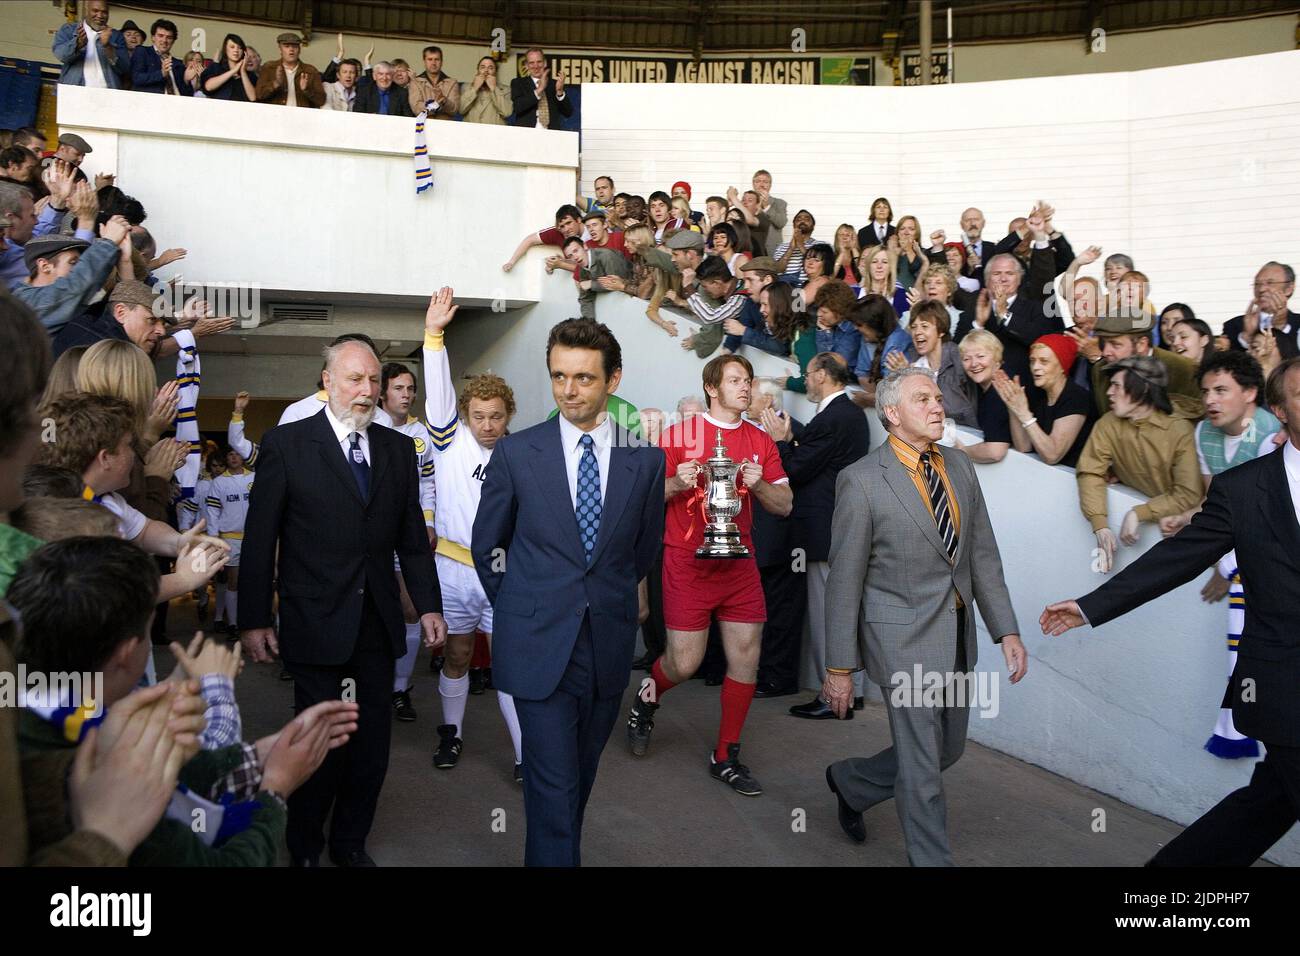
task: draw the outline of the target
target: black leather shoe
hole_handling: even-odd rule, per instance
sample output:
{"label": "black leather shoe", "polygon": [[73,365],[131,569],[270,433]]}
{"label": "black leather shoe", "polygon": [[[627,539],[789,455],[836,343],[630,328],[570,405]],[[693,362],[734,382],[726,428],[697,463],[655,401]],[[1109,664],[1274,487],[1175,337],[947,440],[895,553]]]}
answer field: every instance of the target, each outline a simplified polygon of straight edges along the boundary
{"label": "black leather shoe", "polygon": [[853,711],[860,711],[864,709],[865,705],[865,700],[863,696],[853,698]]}
{"label": "black leather shoe", "polygon": [[468,672],[469,678],[469,684],[468,693],[471,695],[482,695],[485,690],[484,671],[479,668],[470,668]]}
{"label": "black leather shoe", "polygon": [[652,666],[655,658],[647,653],[633,660],[631,666],[633,670],[649,670]]}
{"label": "black leather shoe", "polygon": [[725,675],[719,675],[709,674],[704,677],[705,686],[712,687],[719,686],[723,683]]}
{"label": "black leather shoe", "polygon": [[[819,696],[808,703],[791,707],[789,711],[791,715],[805,719],[822,720],[829,720],[838,719],[828,703]],[[844,719],[853,719],[855,713],[850,709],[846,714]]]}
{"label": "black leather shoe", "polygon": [[377,867],[375,861],[363,850],[357,849],[338,855],[330,854],[331,862],[338,867]]}
{"label": "black leather shoe", "polygon": [[835,783],[830,766],[826,767],[826,778],[828,786],[837,798],[838,822],[846,834],[857,843],[861,844],[866,842],[866,833],[863,815],[852,810],[842,797]]}
{"label": "black leather shoe", "polygon": [[399,721],[410,722],[417,720],[417,715],[411,700],[411,688],[408,687],[406,691],[393,693],[393,702],[394,718]]}
{"label": "black leather shoe", "polygon": [[797,686],[791,685],[783,687],[767,682],[759,682],[756,686],[754,697],[758,699],[762,699],[773,698],[792,695],[798,692]]}

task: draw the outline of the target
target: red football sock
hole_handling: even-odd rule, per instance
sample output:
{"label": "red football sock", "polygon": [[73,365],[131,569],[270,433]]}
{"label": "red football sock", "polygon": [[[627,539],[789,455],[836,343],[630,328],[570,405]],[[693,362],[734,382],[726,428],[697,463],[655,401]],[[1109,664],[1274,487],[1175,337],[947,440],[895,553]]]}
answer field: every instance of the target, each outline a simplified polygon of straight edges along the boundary
{"label": "red football sock", "polygon": [[651,676],[655,683],[656,695],[656,702],[670,689],[677,685],[667,678],[662,667],[662,658],[657,658],[652,666]]}
{"label": "red football sock", "polygon": [[738,682],[726,676],[721,689],[721,717],[717,747],[714,758],[720,762],[728,758],[727,748],[731,744],[739,743],[742,729],[755,692],[756,684]]}

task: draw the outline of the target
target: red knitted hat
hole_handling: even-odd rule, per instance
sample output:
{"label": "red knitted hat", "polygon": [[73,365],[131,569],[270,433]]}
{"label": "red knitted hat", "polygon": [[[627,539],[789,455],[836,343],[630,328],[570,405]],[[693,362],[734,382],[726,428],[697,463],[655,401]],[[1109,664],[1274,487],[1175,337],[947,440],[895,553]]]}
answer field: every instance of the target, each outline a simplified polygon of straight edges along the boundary
{"label": "red knitted hat", "polygon": [[1076,361],[1078,353],[1078,344],[1072,337],[1059,333],[1044,335],[1035,340],[1034,345],[1043,345],[1051,349],[1058,359],[1064,372],[1068,374]]}
{"label": "red knitted hat", "polygon": [[669,191],[670,195],[676,190],[678,186],[684,187],[688,201],[691,197],[692,192],[690,184],[684,181],[678,181],[673,184]]}

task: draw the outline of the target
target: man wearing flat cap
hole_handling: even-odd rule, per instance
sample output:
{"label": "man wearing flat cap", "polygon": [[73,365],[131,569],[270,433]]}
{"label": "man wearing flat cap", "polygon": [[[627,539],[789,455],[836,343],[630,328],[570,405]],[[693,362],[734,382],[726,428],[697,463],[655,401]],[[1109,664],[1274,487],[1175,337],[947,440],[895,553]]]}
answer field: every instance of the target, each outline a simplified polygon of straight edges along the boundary
{"label": "man wearing flat cap", "polygon": [[130,56],[122,33],[109,27],[109,3],[105,0],[88,0],[84,19],[74,23],[64,23],[56,33],[51,49],[61,66],[59,84],[81,86],[104,89],[124,89],[129,76]]}
{"label": "man wearing flat cap", "polygon": [[122,255],[130,255],[129,231],[125,220],[118,218],[104,225],[101,237],[90,242],[73,236],[55,235],[34,239],[25,246],[24,257],[30,279],[13,290],[14,296],[34,311],[49,334],[56,337],[71,321],[82,315]]}
{"label": "man wearing flat cap", "polygon": [[681,288],[682,306],[686,298],[697,290],[695,271],[704,258],[705,248],[704,236],[700,233],[687,229],[674,234],[664,244],[682,277]]}
{"label": "man wearing flat cap", "polygon": [[1144,314],[1134,316],[1113,314],[1100,316],[1095,327],[1095,334],[1100,341],[1101,359],[1093,365],[1092,374],[1093,391],[1099,414],[1105,414],[1110,408],[1107,392],[1107,368],[1123,359],[1146,356],[1154,359],[1163,366],[1166,376],[1165,386],[1175,415],[1193,421],[1199,419],[1204,411],[1197,374],[1197,363],[1181,355],[1152,345],[1152,319]]}
{"label": "man wearing flat cap", "polygon": [[[1102,571],[1110,571],[1118,541],[1129,546],[1137,543],[1141,525],[1191,510],[1201,502],[1203,489],[1192,424],[1174,414],[1168,391],[1169,376],[1164,365],[1154,355],[1128,356],[1102,368],[1110,411],[1096,423],[1077,463],[1076,474],[1081,510],[1093,529],[1102,558]],[[1122,482],[1150,499],[1124,515],[1117,535],[1110,527],[1108,509],[1108,473],[1112,472]]]}
{"label": "man wearing flat cap", "polygon": [[156,293],[142,282],[134,280],[118,281],[109,297],[106,309],[98,316],[86,313],[70,321],[54,339],[53,349],[56,356],[69,348],[90,345],[105,339],[131,341],[153,358],[157,345],[166,333],[164,321],[155,311]]}
{"label": "man wearing flat cap", "polygon": [[326,96],[320,72],[314,67],[300,60],[301,40],[297,33],[285,32],[276,37],[281,57],[263,64],[259,74],[255,94],[258,102],[295,107],[320,109],[325,102]]}

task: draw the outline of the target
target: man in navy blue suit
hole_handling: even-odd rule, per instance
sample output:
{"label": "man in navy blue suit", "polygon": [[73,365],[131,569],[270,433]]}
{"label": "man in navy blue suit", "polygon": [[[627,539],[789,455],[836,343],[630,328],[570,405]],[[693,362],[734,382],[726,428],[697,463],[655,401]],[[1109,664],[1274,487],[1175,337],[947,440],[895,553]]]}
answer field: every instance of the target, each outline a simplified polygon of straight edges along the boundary
{"label": "man in navy blue suit", "polygon": [[192,96],[194,88],[185,80],[185,68],[183,58],[172,56],[171,50],[178,37],[177,27],[171,20],[158,19],[151,26],[152,47],[138,46],[131,55],[132,89],[139,92]]}
{"label": "man in navy blue suit", "polygon": [[607,327],[590,319],[568,319],[552,328],[547,343],[548,370],[559,416],[501,440],[488,467],[470,546],[478,575],[494,608],[493,679],[496,686],[514,697],[523,738],[527,865],[579,866],[582,820],[602,751],[619,714],[621,698],[629,680],[638,622],[638,582],[648,574],[662,545],[664,455],[617,426],[606,414],[606,402],[621,380],[621,347]]}

